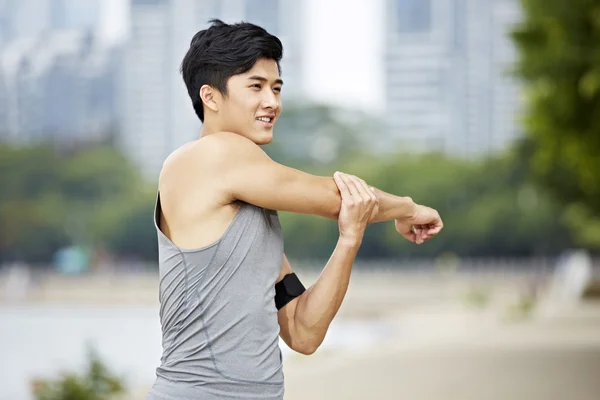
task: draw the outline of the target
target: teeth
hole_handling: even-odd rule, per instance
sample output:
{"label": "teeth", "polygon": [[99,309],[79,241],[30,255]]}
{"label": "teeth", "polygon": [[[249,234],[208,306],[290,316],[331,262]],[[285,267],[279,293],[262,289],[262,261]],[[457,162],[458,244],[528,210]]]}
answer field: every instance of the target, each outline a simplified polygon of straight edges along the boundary
{"label": "teeth", "polygon": [[267,117],[260,117],[256,119],[264,122],[271,122],[271,118]]}

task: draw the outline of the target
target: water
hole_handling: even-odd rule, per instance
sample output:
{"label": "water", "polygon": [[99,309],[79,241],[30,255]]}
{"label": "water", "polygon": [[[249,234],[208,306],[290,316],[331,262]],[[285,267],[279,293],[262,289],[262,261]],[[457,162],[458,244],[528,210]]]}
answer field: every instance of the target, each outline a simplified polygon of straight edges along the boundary
{"label": "water", "polygon": [[[124,377],[128,385],[135,388],[150,385],[155,379],[155,368],[159,365],[161,354],[161,334],[157,307],[139,307],[45,306],[0,306],[0,400],[31,400],[30,382],[33,377],[54,377],[61,371],[80,371],[85,364],[87,344],[92,344],[101,358],[113,372]],[[334,322],[331,327],[321,348],[341,347],[346,348],[362,348],[371,346],[386,334],[387,328],[384,324]],[[281,340],[280,344],[284,359],[292,352]]]}

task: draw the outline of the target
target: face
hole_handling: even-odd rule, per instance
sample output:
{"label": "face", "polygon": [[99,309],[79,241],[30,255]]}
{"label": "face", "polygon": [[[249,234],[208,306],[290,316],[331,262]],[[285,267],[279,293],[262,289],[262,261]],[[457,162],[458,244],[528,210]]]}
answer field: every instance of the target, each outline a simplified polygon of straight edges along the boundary
{"label": "face", "polygon": [[244,136],[260,145],[270,143],[273,137],[273,127],[281,111],[281,92],[283,83],[280,77],[277,64],[274,60],[260,59],[250,70],[243,74],[232,76],[227,83],[228,92],[226,97],[217,92],[214,96],[214,103],[211,109],[220,130],[233,132]]}

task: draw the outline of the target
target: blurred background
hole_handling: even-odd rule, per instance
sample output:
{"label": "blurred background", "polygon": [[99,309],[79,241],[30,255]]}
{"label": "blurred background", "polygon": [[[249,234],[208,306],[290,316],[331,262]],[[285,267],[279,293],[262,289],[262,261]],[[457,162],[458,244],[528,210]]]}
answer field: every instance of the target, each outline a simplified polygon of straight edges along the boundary
{"label": "blurred background", "polygon": [[[198,137],[200,128],[178,69],[192,36],[212,19],[256,22],[283,40],[284,111],[275,129],[275,141],[264,148],[277,162],[327,177],[337,170],[359,175],[372,185],[438,209],[446,224],[442,235],[420,247],[401,239],[390,222],[370,226],[357,259],[346,299],[322,347],[310,357],[294,354],[282,343],[286,380],[286,399],[457,399],[600,400],[600,178],[600,0],[119,0],[0,0],[0,400],[70,400],[143,399],[154,379],[162,350],[158,315],[157,244],[152,219],[157,179],[164,158],[177,147]],[[287,255],[305,285],[315,282],[337,240],[337,223],[317,217],[281,213]]]}

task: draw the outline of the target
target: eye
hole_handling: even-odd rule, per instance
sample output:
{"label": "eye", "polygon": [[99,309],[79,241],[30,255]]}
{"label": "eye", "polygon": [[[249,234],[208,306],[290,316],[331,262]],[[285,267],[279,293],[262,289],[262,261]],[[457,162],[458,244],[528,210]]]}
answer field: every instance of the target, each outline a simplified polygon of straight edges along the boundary
{"label": "eye", "polygon": [[261,85],[257,83],[258,84],[255,84],[251,85],[251,88],[255,88],[260,90],[261,89],[262,89]]}
{"label": "eye", "polygon": [[278,93],[280,93],[282,89],[281,87],[276,87],[272,89]]}

